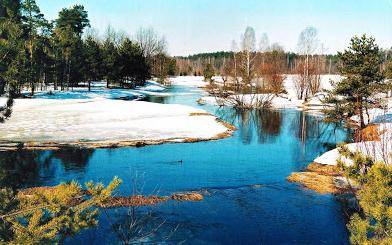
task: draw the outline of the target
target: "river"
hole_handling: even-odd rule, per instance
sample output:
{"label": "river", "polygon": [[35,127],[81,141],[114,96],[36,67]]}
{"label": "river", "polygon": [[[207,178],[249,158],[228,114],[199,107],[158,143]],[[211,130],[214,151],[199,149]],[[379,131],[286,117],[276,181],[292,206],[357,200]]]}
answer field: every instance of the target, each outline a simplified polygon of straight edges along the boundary
{"label": "river", "polygon": [[[117,195],[131,194],[135,190],[144,195],[163,195],[185,191],[200,191],[205,199],[198,202],[180,202],[170,201],[156,206],[132,209],[128,208],[111,209],[101,213],[98,227],[84,231],[73,237],[67,238],[65,244],[117,244],[129,237],[129,241],[198,244],[348,244],[348,236],[340,204],[333,195],[321,195],[313,191],[307,190],[296,184],[287,182],[286,178],[291,172],[304,170],[314,158],[330,149],[335,147],[336,143],[347,139],[348,134],[343,128],[336,125],[324,123],[320,115],[302,112],[292,109],[239,112],[229,108],[220,108],[210,105],[197,105],[196,100],[204,93],[200,88],[183,86],[172,86],[165,91],[171,96],[150,95],[145,100],[156,103],[173,103],[189,105],[204,109],[239,128],[232,137],[223,140],[193,143],[169,144],[132,148],[84,150],[80,149],[65,149],[58,151],[14,152],[1,152],[0,172],[2,184],[23,187],[53,185],[74,179],[82,183],[91,180],[100,181],[106,184],[115,176],[121,177],[123,184],[119,187]],[[131,224],[136,220],[136,225]]]}

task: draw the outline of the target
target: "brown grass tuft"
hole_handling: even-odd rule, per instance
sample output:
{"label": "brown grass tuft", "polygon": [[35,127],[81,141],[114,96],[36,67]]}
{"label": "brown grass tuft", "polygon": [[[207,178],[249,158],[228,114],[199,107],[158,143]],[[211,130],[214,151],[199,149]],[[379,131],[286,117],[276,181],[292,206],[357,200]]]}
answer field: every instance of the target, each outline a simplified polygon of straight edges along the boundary
{"label": "brown grass tuft", "polygon": [[296,182],[301,184],[305,187],[313,190],[319,193],[323,194],[327,193],[338,194],[345,193],[353,191],[352,190],[345,181],[342,181],[342,173],[337,166],[327,165],[316,163],[312,163],[308,165],[306,172],[295,172],[286,178],[290,182]]}
{"label": "brown grass tuft", "polygon": [[289,180],[287,181],[300,183],[307,188],[311,189],[319,193],[324,194],[328,193],[332,193],[336,194],[341,192],[340,191],[335,185],[333,180],[333,176],[326,175],[322,175],[315,172],[294,172],[286,179]]}
{"label": "brown grass tuft", "polygon": [[234,131],[238,129],[233,125],[220,119],[216,119],[216,120],[230,130]]}
{"label": "brown grass tuft", "polygon": [[333,165],[328,165],[316,163],[312,163],[308,165],[307,170],[307,171],[325,175],[336,176],[341,176],[342,174],[338,167]]}
{"label": "brown grass tuft", "polygon": [[370,125],[360,131],[360,139],[364,141],[380,141],[380,135],[384,132],[380,132],[379,130],[379,126],[377,125]]}
{"label": "brown grass tuft", "polygon": [[204,105],[207,103],[201,98],[199,98],[196,102],[200,105]]}
{"label": "brown grass tuft", "polygon": [[137,196],[121,197],[113,197],[109,198],[109,199],[102,207],[108,208],[117,207],[121,207],[140,206],[155,205],[162,202],[169,200],[169,198],[165,196],[164,197],[154,196],[149,196],[147,197],[139,195],[135,195]]}
{"label": "brown grass tuft", "polygon": [[178,194],[173,194],[171,197],[172,200],[181,201],[199,201],[203,200],[203,196],[201,194],[197,193],[176,193]]}
{"label": "brown grass tuft", "polygon": [[190,116],[215,116],[209,113],[204,112],[200,113],[198,112],[197,112],[190,113]]}

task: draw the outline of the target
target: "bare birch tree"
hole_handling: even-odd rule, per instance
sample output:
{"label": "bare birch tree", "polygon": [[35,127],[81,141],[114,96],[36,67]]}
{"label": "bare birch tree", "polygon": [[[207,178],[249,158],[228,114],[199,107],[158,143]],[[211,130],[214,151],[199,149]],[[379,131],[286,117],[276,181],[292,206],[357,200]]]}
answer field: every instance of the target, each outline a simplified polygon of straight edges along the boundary
{"label": "bare birch tree", "polygon": [[297,46],[299,54],[301,54],[305,59],[300,66],[302,71],[299,75],[297,80],[295,86],[297,90],[297,94],[301,100],[307,96],[310,83],[311,83],[310,74],[310,67],[311,69],[310,59],[317,49],[319,44],[318,35],[317,29],[313,27],[307,27],[300,33]]}
{"label": "bare birch tree", "polygon": [[256,43],[255,32],[253,28],[251,27],[247,27],[244,34],[243,34],[241,42],[241,68],[243,72],[242,77],[243,81],[250,84],[254,74],[254,65],[255,59],[257,55],[256,50]]}
{"label": "bare birch tree", "polygon": [[260,40],[259,44],[259,48],[260,52],[265,52],[269,51],[270,47],[269,39],[267,33],[263,33]]}

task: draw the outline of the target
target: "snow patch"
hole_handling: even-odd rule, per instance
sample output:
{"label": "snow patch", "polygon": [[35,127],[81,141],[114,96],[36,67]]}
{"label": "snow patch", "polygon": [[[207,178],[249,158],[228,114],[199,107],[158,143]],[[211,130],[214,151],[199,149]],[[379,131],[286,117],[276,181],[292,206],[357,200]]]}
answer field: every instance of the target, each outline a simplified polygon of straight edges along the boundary
{"label": "snow patch", "polygon": [[16,142],[63,142],[124,140],[128,141],[135,140],[156,140],[175,139],[196,138],[209,139],[227,131],[226,127],[217,121],[215,116],[191,116],[190,113],[207,113],[203,110],[193,108],[188,106],[171,104],[162,104],[139,101],[110,100],[102,98],[94,99],[69,99],[65,100],[47,99],[16,99],[13,111],[13,115],[0,129],[0,140]]}
{"label": "snow patch", "polygon": [[208,85],[203,76],[176,76],[178,77],[173,77],[169,78],[170,81],[172,85],[188,86],[195,87],[204,87]]}

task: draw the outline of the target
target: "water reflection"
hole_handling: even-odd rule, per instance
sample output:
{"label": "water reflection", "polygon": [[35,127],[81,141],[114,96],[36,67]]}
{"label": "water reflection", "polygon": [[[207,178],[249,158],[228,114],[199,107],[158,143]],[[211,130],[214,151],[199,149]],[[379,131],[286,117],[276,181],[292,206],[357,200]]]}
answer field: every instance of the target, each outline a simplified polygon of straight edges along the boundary
{"label": "water reflection", "polygon": [[[225,108],[216,109],[216,115],[228,122],[238,126],[238,132],[243,143],[248,144],[257,139],[258,143],[263,144],[274,143],[280,134],[281,134],[282,126],[286,124],[284,121],[285,120],[289,126],[289,130],[296,136],[301,144],[304,145],[323,142],[327,148],[334,148],[336,142],[341,136],[341,125],[328,123],[324,122],[321,116],[316,116],[316,115],[301,111],[273,110],[237,110]],[[347,138],[351,133],[347,132]],[[330,129],[334,126],[334,130]]]}
{"label": "water reflection", "polygon": [[159,103],[163,104],[167,103],[168,99],[168,97],[164,96],[147,96],[141,101],[146,101],[154,103]]}
{"label": "water reflection", "polygon": [[46,159],[47,162],[50,162],[56,159],[60,160],[63,165],[65,170],[84,169],[85,169],[89,160],[93,154],[94,153],[94,149],[89,149],[69,148],[59,149],[61,150],[52,151],[51,153]]}
{"label": "water reflection", "polygon": [[268,110],[259,110],[255,112],[256,116],[255,118],[258,125],[259,126],[256,126],[258,133],[258,142],[261,143],[268,143],[277,138],[275,136],[280,135],[280,131],[282,123],[282,115],[280,111]]}
{"label": "water reflection", "polygon": [[55,162],[59,162],[64,170],[65,171],[72,171],[77,170],[83,172],[95,150],[90,149],[64,148],[60,150],[50,151],[21,151],[23,150],[14,151],[0,152],[0,186],[3,187],[5,186],[15,188],[38,184],[41,176],[55,176],[56,168]]}
{"label": "water reflection", "polygon": [[216,115],[228,122],[234,125],[238,125],[238,132],[243,144],[251,144],[254,139],[257,139],[257,142],[261,144],[267,143],[271,143],[275,141],[280,132],[282,124],[282,112],[277,110],[239,110],[224,108],[222,108],[216,111]]}
{"label": "water reflection", "polygon": [[10,152],[0,152],[0,187],[10,187],[15,188],[26,183],[32,183],[38,180],[39,174],[40,153],[32,151],[12,151]]}

